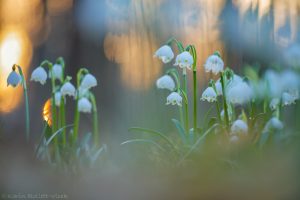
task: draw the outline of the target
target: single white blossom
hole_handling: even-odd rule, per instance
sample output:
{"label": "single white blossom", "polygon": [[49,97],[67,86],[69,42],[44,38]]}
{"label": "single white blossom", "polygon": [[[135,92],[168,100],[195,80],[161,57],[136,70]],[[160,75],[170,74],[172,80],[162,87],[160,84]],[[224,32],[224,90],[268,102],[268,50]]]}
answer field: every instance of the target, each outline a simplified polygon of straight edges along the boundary
{"label": "single white blossom", "polygon": [[11,85],[11,86],[15,87],[21,82],[21,78],[19,74],[14,71],[16,70],[13,70],[9,75],[7,79],[7,86]]}
{"label": "single white blossom", "polygon": [[282,105],[285,106],[290,105],[295,103],[295,98],[290,94],[286,92],[285,91],[282,95]]}
{"label": "single white blossom", "polygon": [[92,108],[92,104],[91,103],[87,98],[83,97],[84,98],[80,98],[78,102],[78,111],[80,112],[87,113],[91,113]]}
{"label": "single white blossom", "polygon": [[223,95],[222,89],[222,85],[220,79],[215,83],[215,85],[217,93],[218,97],[219,96]]}
{"label": "single white blossom", "polygon": [[270,103],[269,106],[271,110],[274,110],[279,106],[280,100],[279,98],[273,98]]}
{"label": "single white blossom", "polygon": [[243,82],[241,82],[233,86],[228,88],[227,94],[227,98],[230,103],[237,104],[241,105],[251,100],[252,95],[252,91],[250,87],[247,83]]}
{"label": "single white blossom", "polygon": [[166,45],[165,45],[161,47],[155,52],[154,57],[158,57],[158,58],[163,61],[162,62],[166,64],[167,63],[168,63],[174,58],[174,54],[170,46]]}
{"label": "single white blossom", "polygon": [[167,103],[166,103],[167,105],[172,104],[170,105],[175,105],[177,104],[178,106],[182,106],[182,98],[179,93],[175,92],[172,92],[167,98]]}
{"label": "single white blossom", "polygon": [[54,64],[51,71],[49,73],[49,78],[53,77],[52,76],[53,73],[54,80],[55,79],[62,80],[63,76],[62,78],[63,74],[63,69],[62,65],[58,64]]}
{"label": "single white blossom", "polygon": [[161,77],[156,81],[156,84],[157,88],[162,89],[167,89],[171,91],[174,91],[175,87],[175,83],[171,76],[167,75],[165,75]]}
{"label": "single white blossom", "polygon": [[56,92],[55,95],[55,105],[59,107],[61,103],[61,99],[62,95],[61,97],[61,92]]}
{"label": "single white blossom", "polygon": [[264,131],[281,130],[282,130],[284,126],[282,122],[276,117],[272,117],[266,124],[264,128]]}
{"label": "single white blossom", "polygon": [[33,81],[40,82],[43,86],[46,82],[47,78],[47,73],[43,67],[38,67],[32,72],[31,77],[31,81]]}
{"label": "single white blossom", "polygon": [[191,69],[192,66],[194,61],[192,56],[189,52],[185,51],[181,53],[182,54],[177,55],[175,64],[174,65],[184,69],[186,68]]}
{"label": "single white blossom", "polygon": [[238,134],[242,134],[246,135],[248,132],[248,127],[247,123],[246,123],[242,120],[239,119],[237,120],[232,124],[231,129],[231,134],[235,135]]}
{"label": "single white blossom", "polygon": [[65,84],[62,86],[60,91],[62,96],[66,96],[67,95],[75,97],[76,91],[75,87],[74,86],[74,85],[69,82],[65,82],[67,83],[63,83]]}
{"label": "single white blossom", "polygon": [[217,75],[218,74],[223,71],[224,67],[224,63],[222,59],[218,56],[216,55],[212,55],[208,57],[204,66],[205,67],[205,71],[207,72],[211,72]]}
{"label": "single white blossom", "polygon": [[86,74],[83,78],[81,82],[80,87],[83,89],[89,89],[93,87],[97,86],[97,79],[91,74]]}
{"label": "single white blossom", "polygon": [[207,87],[209,88],[206,88],[202,94],[201,100],[205,101],[206,99],[206,101],[211,102],[217,101],[217,95],[215,91],[212,87]]}

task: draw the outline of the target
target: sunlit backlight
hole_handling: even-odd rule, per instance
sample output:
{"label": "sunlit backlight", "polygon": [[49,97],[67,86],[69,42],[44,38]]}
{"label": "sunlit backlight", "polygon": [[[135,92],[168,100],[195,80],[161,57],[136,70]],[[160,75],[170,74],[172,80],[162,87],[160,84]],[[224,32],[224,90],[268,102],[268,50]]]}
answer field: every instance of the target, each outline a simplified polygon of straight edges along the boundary
{"label": "sunlit backlight", "polygon": [[3,31],[0,36],[0,73],[1,77],[0,82],[0,112],[9,112],[16,108],[20,101],[22,97],[22,89],[20,86],[16,88],[7,87],[7,77],[11,71],[13,64],[17,64],[21,66],[26,77],[28,65],[31,59],[32,53],[32,46],[26,34],[22,32],[15,29],[10,29],[12,30]]}
{"label": "sunlit backlight", "polygon": [[50,127],[52,124],[52,119],[51,104],[51,98],[49,98],[45,103],[43,109],[43,113],[42,111],[43,118],[48,124]]}

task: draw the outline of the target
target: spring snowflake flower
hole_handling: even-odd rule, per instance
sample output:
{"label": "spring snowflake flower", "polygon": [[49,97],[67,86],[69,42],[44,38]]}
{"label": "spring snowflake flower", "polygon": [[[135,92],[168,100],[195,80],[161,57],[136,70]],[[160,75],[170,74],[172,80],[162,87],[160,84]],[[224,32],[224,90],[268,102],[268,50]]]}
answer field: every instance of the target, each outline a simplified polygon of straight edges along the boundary
{"label": "spring snowflake flower", "polygon": [[271,110],[274,110],[279,106],[280,100],[279,98],[273,98],[270,103],[269,106]]}
{"label": "spring snowflake flower", "polygon": [[65,84],[62,86],[60,91],[62,96],[67,96],[67,95],[75,97],[76,91],[75,87],[74,86],[74,85],[69,82],[65,82],[67,83],[63,83]]}
{"label": "spring snowflake flower", "polygon": [[174,65],[184,69],[186,68],[191,69],[192,66],[194,61],[192,56],[189,52],[185,51],[181,53],[182,54],[177,55],[175,64]]}
{"label": "spring snowflake flower", "polygon": [[201,100],[205,101],[206,99],[206,101],[211,102],[217,101],[217,95],[215,91],[212,87],[207,87],[209,88],[206,88],[202,94]]}
{"label": "spring snowflake flower", "polygon": [[55,105],[59,107],[61,103],[61,92],[56,92],[54,98],[55,96]]}
{"label": "spring snowflake flower", "polygon": [[264,131],[281,130],[282,130],[284,126],[282,122],[276,117],[272,117],[266,124],[264,128]]}
{"label": "spring snowflake flower", "polygon": [[224,63],[223,61],[219,56],[215,55],[212,55],[208,57],[204,66],[205,67],[205,71],[207,72],[211,72],[217,75],[219,73],[223,71],[224,67]]}
{"label": "spring snowflake flower", "polygon": [[221,96],[223,94],[222,89],[222,87],[220,79],[215,83],[215,85],[218,97],[219,96]]}
{"label": "spring snowflake flower", "polygon": [[7,79],[7,86],[12,85],[10,86],[16,87],[21,81],[20,75],[17,73],[16,74],[14,67],[13,70],[9,75]]}
{"label": "spring snowflake flower", "polygon": [[172,104],[170,105],[175,105],[177,104],[178,106],[182,106],[182,98],[179,93],[175,92],[173,92],[167,97],[167,101],[166,105]]}
{"label": "spring snowflake flower", "polygon": [[163,61],[162,62],[166,64],[167,63],[168,63],[174,58],[174,54],[170,46],[166,45],[165,45],[161,47],[155,52],[154,57],[158,57],[158,58]]}
{"label": "spring snowflake flower", "polygon": [[282,95],[282,105],[285,106],[290,105],[295,103],[295,98],[290,94],[286,92],[285,91]]}
{"label": "spring snowflake flower", "polygon": [[239,120],[239,119],[237,120],[232,124],[231,129],[231,134],[233,135],[242,134],[246,135],[248,132],[248,127],[247,122],[246,124],[243,120]]}
{"label": "spring snowflake flower", "polygon": [[49,72],[49,78],[53,77],[52,76],[53,73],[54,80],[55,79],[62,80],[63,76],[62,78],[63,74],[63,67],[59,64],[54,64],[52,68],[52,71]]}
{"label": "spring snowflake flower", "polygon": [[89,89],[93,87],[97,86],[97,79],[91,74],[86,74],[82,80],[80,86],[80,88],[85,89]]}
{"label": "spring snowflake flower", "polygon": [[227,93],[227,97],[228,101],[234,104],[237,104],[241,105],[251,100],[252,95],[252,91],[250,87],[247,83],[243,82],[241,82],[237,84],[232,86],[233,87],[229,87]]}
{"label": "spring snowflake flower", "polygon": [[157,88],[162,89],[167,89],[171,91],[174,91],[175,87],[175,83],[171,76],[167,75],[165,75],[161,77],[156,81],[156,84]]}
{"label": "spring snowflake flower", "polygon": [[78,104],[78,111],[80,112],[87,113],[91,113],[92,108],[92,104],[91,103],[87,98],[83,97],[84,98],[79,99]]}
{"label": "spring snowflake flower", "polygon": [[31,77],[31,81],[33,81],[40,82],[43,86],[46,82],[47,78],[47,73],[43,67],[38,67],[32,72]]}

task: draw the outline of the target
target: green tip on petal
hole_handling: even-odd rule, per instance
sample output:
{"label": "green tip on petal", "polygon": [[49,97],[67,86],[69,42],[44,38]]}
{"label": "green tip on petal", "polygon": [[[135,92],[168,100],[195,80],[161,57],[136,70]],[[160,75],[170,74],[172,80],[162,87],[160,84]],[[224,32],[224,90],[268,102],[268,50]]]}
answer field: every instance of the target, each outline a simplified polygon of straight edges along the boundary
{"label": "green tip on petal", "polygon": [[215,55],[221,58],[221,55],[219,51],[215,51],[213,55]]}

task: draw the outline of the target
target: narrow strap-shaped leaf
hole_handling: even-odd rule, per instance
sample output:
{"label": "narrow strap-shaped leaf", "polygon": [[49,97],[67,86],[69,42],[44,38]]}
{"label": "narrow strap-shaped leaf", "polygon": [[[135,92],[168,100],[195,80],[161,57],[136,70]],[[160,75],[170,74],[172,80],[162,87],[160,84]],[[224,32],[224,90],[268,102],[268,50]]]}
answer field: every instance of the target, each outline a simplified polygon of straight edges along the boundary
{"label": "narrow strap-shaped leaf", "polygon": [[155,146],[161,150],[165,152],[167,151],[157,143],[151,140],[143,139],[130,139],[132,140],[128,140],[121,143],[120,145],[124,145],[132,143],[146,143],[151,144]]}
{"label": "narrow strap-shaped leaf", "polygon": [[45,145],[48,146],[51,142],[53,139],[54,138],[66,128],[73,126],[73,124],[68,124],[70,125],[67,125],[63,127],[58,130],[53,134],[51,136],[46,142]]}
{"label": "narrow strap-shaped leaf", "polygon": [[150,134],[158,136],[165,140],[167,143],[177,151],[175,144],[173,144],[173,142],[166,136],[162,133],[151,129],[148,129],[140,127],[132,127],[128,129],[130,130],[128,131],[137,131]]}
{"label": "narrow strap-shaped leaf", "polygon": [[186,135],[187,135],[185,131],[180,122],[176,119],[172,119],[172,121],[175,125],[178,131],[179,135],[184,143],[185,145],[187,142],[187,140]]}

